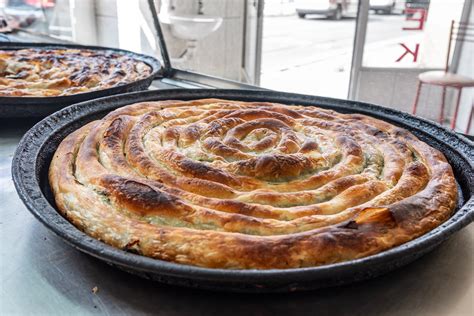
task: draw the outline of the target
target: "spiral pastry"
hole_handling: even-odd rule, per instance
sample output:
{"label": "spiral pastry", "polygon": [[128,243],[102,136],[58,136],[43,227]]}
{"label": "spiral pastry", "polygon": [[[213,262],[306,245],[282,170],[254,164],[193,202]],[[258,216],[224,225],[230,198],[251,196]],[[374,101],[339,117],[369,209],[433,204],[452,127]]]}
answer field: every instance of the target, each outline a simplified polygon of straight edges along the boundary
{"label": "spiral pastry", "polygon": [[212,268],[245,269],[296,268],[323,265],[368,256],[406,242],[429,231],[447,219],[456,207],[457,189],[452,170],[442,153],[422,142],[407,131],[382,121],[359,114],[343,114],[310,106],[292,106],[270,103],[205,99],[192,101],[168,101],[137,103],[117,109],[100,120],[87,124],[64,139],[55,154],[50,167],[49,178],[58,208],[73,224],[91,236],[121,249],[164,260]]}
{"label": "spiral pastry", "polygon": [[152,69],[149,65],[128,55],[107,50],[71,49],[47,49],[32,48],[16,50],[0,50],[0,96],[15,97],[44,97],[63,96],[100,90],[119,86],[138,81],[150,76]]}

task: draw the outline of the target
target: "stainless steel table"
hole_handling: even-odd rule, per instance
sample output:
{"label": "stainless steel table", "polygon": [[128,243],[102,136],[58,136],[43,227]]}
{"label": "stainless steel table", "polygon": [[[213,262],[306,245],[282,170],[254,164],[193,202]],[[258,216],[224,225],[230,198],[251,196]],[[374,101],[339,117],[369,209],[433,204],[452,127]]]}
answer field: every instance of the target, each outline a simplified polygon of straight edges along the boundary
{"label": "stainless steel table", "polygon": [[162,285],[127,274],[73,249],[42,226],[26,209],[18,197],[12,183],[10,170],[12,157],[17,144],[22,135],[34,122],[20,122],[13,120],[0,120],[0,311],[0,315],[82,315],[95,314],[118,315],[273,315],[279,314],[312,315],[474,315],[474,224],[459,232],[433,252],[406,267],[379,278],[347,286],[303,293],[268,295],[242,295],[192,290]]}

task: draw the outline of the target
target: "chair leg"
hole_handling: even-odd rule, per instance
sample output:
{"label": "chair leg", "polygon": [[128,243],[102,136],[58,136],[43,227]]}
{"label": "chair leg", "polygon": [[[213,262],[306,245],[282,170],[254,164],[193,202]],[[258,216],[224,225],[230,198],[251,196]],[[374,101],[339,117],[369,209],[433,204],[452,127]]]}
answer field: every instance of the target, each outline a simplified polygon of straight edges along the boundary
{"label": "chair leg", "polygon": [[451,125],[451,129],[455,129],[457,118],[460,102],[462,90],[462,88],[458,88],[458,94],[455,109],[455,111],[452,118]]}
{"label": "chair leg", "polygon": [[442,93],[442,97],[441,108],[439,118],[439,122],[442,126],[444,119],[444,115],[445,103],[446,91],[446,87],[443,87]]}
{"label": "chair leg", "polygon": [[473,117],[474,108],[474,104],[472,104],[470,113],[468,118],[468,122],[465,132],[465,134],[469,134],[469,132],[470,130]]}
{"label": "chair leg", "polygon": [[414,114],[415,116],[416,112],[418,103],[421,90],[422,86],[422,82],[420,81],[418,81],[417,89],[415,99],[413,105],[412,114]]}

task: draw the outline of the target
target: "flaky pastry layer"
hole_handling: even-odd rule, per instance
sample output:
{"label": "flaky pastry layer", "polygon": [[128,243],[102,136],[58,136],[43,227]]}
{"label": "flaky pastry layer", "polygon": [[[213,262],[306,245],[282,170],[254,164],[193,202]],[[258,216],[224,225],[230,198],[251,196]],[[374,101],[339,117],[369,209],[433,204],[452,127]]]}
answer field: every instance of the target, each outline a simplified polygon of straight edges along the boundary
{"label": "flaky pastry layer", "polygon": [[49,178],[58,209],[76,226],[88,234],[113,246],[163,260],[204,267],[234,269],[278,269],[316,266],[365,257],[404,243],[430,231],[448,218],[456,207],[457,189],[452,170],[442,153],[419,140],[407,131],[380,120],[358,114],[343,114],[310,106],[292,106],[270,103],[205,99],[192,101],[168,101],[137,103],[117,109],[100,120],[91,122],[66,137],[57,149],[50,167]]}

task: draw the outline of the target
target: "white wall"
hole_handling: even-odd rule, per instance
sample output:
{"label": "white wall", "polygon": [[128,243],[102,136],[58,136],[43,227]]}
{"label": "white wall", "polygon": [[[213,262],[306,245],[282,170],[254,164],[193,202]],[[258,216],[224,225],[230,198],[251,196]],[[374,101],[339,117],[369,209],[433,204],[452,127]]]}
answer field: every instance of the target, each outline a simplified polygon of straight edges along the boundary
{"label": "white wall", "polygon": [[[377,104],[411,113],[416,91],[418,74],[427,70],[423,69],[382,69],[374,68],[370,69],[366,68],[361,71],[359,82],[359,89],[358,100]],[[441,100],[441,89],[434,87],[425,85],[422,90],[418,105],[417,115],[433,120],[438,120]]]}

